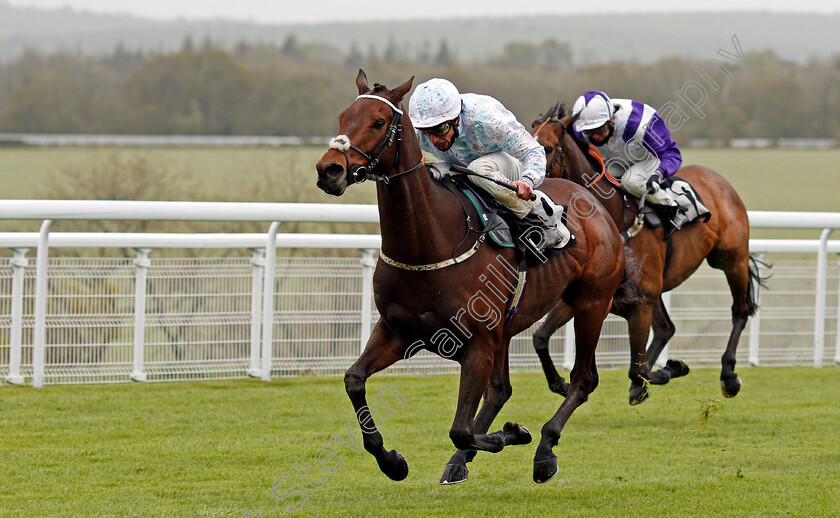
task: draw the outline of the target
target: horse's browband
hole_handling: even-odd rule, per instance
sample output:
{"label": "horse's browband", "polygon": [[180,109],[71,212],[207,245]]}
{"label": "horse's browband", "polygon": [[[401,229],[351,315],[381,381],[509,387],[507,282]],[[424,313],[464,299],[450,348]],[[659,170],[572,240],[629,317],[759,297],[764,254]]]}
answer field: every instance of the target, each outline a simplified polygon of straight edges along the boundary
{"label": "horse's browband", "polygon": [[366,98],[379,100],[385,103],[391,107],[394,111],[403,116],[403,111],[395,106],[393,103],[383,97],[369,94],[362,94],[357,96],[357,100],[361,98]]}

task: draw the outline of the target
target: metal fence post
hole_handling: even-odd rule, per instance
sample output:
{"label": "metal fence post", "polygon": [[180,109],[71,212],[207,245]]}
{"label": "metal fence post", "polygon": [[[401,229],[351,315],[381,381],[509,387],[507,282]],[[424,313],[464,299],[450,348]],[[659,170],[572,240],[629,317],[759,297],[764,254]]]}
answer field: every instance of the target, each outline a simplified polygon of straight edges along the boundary
{"label": "metal fence post", "polygon": [[[666,343],[655,363],[661,368],[665,367],[669,358],[670,343]],[[661,299],[665,310],[670,314],[672,303],[672,296],[671,292],[666,292],[661,294]],[[646,347],[649,346],[653,339],[652,329]]]}
{"label": "metal fence post", "polygon": [[137,255],[134,262],[136,268],[135,279],[134,331],[133,352],[133,368],[130,377],[131,380],[141,382],[147,381],[147,377],[144,371],[144,356],[145,334],[147,278],[147,272],[150,265],[149,255],[152,250],[148,248],[141,248],[136,249]]}
{"label": "metal fence post", "polygon": [[262,284],[265,267],[265,249],[253,249],[250,262],[252,266],[251,309],[251,320],[250,335],[251,335],[249,368],[247,374],[252,377],[260,377],[261,373],[260,368],[261,318]]}
{"label": "metal fence post", "polygon": [[570,370],[574,367],[575,359],[575,342],[574,321],[574,317],[563,326],[563,369]]}
{"label": "metal fence post", "polygon": [[827,245],[829,236],[833,229],[825,228],[822,232],[819,243],[818,260],[817,267],[815,315],[814,342],[814,366],[818,368],[823,366],[825,342],[826,295],[827,275]]}
{"label": "metal fence post", "polygon": [[752,366],[759,366],[759,348],[761,321],[761,295],[760,282],[764,253],[756,254],[757,260],[755,264],[757,271],[758,278],[750,280],[753,284],[752,288],[755,295],[755,300],[757,307],[755,314],[751,317],[750,322],[749,353],[749,364]]}
{"label": "metal fence post", "polygon": [[280,226],[280,222],[272,222],[268,233],[266,247],[266,262],[264,279],[263,300],[262,345],[262,366],[261,379],[265,381],[271,381],[271,375],[273,340],[274,300],[274,285],[276,274],[276,260],[277,232]]}
{"label": "metal fence post", "polygon": [[[840,281],[839,279],[838,286],[837,318],[835,330],[836,337],[835,344],[835,354],[834,361],[836,364],[840,364]],[[840,261],[838,261],[838,269],[840,269]]]}
{"label": "metal fence post", "polygon": [[371,334],[372,316],[373,278],[374,270],[377,262],[374,258],[374,254],[376,250],[367,249],[362,251],[362,257],[361,261],[362,271],[362,290],[361,313],[360,352],[363,352]]}
{"label": "metal fence post", "polygon": [[29,249],[25,248],[13,249],[14,257],[9,260],[13,268],[10,343],[10,354],[9,373],[6,378],[6,382],[10,384],[24,384],[24,379],[20,373],[22,357],[22,340],[24,277],[25,269],[28,265],[28,261],[25,256]]}
{"label": "metal fence post", "polygon": [[44,383],[45,366],[46,334],[47,285],[48,251],[49,232],[53,222],[52,220],[44,220],[40,229],[36,261],[35,311],[35,326],[33,336],[33,376],[32,383],[34,388],[42,388]]}

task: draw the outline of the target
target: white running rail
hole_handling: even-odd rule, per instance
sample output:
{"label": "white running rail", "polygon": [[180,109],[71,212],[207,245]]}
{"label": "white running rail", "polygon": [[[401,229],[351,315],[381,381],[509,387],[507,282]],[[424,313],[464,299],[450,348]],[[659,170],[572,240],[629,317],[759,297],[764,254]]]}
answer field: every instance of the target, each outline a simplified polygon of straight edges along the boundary
{"label": "white running rail", "polygon": [[[361,268],[362,272],[361,327],[357,342],[362,348],[369,335],[373,316],[371,279],[375,263],[374,256],[381,243],[379,235],[277,233],[281,222],[332,222],[373,223],[379,220],[377,206],[368,205],[333,204],[185,202],[35,200],[1,200],[0,220],[42,220],[41,232],[0,233],[0,247],[13,250],[10,266],[8,369],[5,382],[24,383],[23,363],[24,329],[31,326],[31,376],[33,387],[44,386],[48,347],[47,330],[49,278],[49,248],[110,247],[135,249],[138,255],[134,261],[133,337],[130,380],[147,381],[147,293],[150,264],[149,255],[154,249],[171,248],[185,249],[192,248],[252,249],[249,329],[250,340],[247,374],[269,381],[276,366],[274,331],[275,275],[277,267],[276,248],[348,248],[362,250]],[[840,253],[840,241],[829,241],[832,230],[840,227],[840,213],[753,212],[749,214],[752,228],[802,228],[823,230],[820,239],[806,240],[751,239],[751,251],[757,254],[787,252],[817,254],[813,335],[813,366],[820,367],[824,364],[827,304],[828,253]],[[55,220],[157,220],[180,221],[262,221],[272,223],[267,234],[190,234],[50,233]],[[29,264],[25,254],[35,247],[36,255],[33,324],[24,325],[25,273]],[[759,313],[751,321],[749,363],[759,364],[758,344],[762,317]],[[840,362],[840,332],[837,336],[836,362]]]}

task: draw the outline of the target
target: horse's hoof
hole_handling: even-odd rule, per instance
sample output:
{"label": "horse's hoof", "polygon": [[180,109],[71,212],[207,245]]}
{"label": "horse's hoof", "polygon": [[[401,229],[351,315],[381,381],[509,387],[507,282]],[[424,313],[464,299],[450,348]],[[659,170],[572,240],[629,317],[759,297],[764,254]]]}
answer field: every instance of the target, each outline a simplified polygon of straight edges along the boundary
{"label": "horse's hoof", "polygon": [[531,443],[532,439],[532,436],[529,430],[525,427],[516,423],[508,422],[503,427],[503,432],[505,436],[505,445],[523,445]]}
{"label": "horse's hoof", "polygon": [[728,383],[725,380],[721,379],[721,388],[722,392],[725,397],[730,398],[735,397],[739,392],[741,388],[742,383],[739,377],[735,376],[734,380]]}
{"label": "horse's hoof", "polygon": [[557,458],[553,454],[548,459],[538,461],[535,458],[534,465],[533,481],[537,483],[544,483],[549,481],[558,473]]}
{"label": "horse's hoof", "polygon": [[629,405],[636,405],[641,403],[648,399],[650,395],[650,391],[647,385],[638,385],[632,384],[629,393]]}
{"label": "horse's hoof", "polygon": [[408,463],[404,456],[400,454],[395,450],[391,450],[382,460],[378,462],[380,468],[383,473],[391,479],[395,481],[400,481],[405,479],[408,474]]}
{"label": "horse's hoof", "polygon": [[465,465],[451,464],[447,464],[439,482],[442,485],[450,485],[465,482],[467,479],[469,472]]}
{"label": "horse's hoof", "polygon": [[667,360],[665,368],[671,375],[671,379],[684,376],[689,374],[690,370],[688,365],[684,361],[680,360]]}

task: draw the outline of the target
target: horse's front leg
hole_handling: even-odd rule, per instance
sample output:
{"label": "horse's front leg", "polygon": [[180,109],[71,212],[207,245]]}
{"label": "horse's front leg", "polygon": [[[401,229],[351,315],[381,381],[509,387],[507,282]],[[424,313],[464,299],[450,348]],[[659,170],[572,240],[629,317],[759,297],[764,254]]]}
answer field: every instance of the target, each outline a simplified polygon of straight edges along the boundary
{"label": "horse's front leg", "polygon": [[408,464],[405,458],[395,450],[386,451],[383,445],[383,439],[377,428],[366,401],[365,381],[373,374],[386,368],[402,358],[407,348],[404,340],[394,337],[381,319],[376,325],[362,354],[347,371],[344,378],[346,391],[354,407],[357,421],[363,433],[363,443],[366,450],[375,457],[382,472],[395,481],[406,479],[408,472]]}
{"label": "horse's front leg", "polygon": [[646,345],[650,331],[652,316],[652,307],[643,303],[637,303],[631,309],[627,317],[630,346],[630,365],[628,375],[631,380],[631,386],[629,392],[629,404],[635,405],[645,401],[650,395],[649,389],[647,385],[651,378],[651,373],[646,360]]}
{"label": "horse's front leg", "polygon": [[[648,368],[652,371],[655,363],[665,346],[675,333],[675,327],[665,307],[661,294],[658,303],[654,306],[652,323],[653,335],[650,345],[647,350],[646,357]],[[690,371],[689,367],[683,360],[675,360],[669,359],[664,367],[658,372],[665,375],[659,376],[655,374],[651,379],[651,384],[665,384],[671,379],[687,375]]]}

